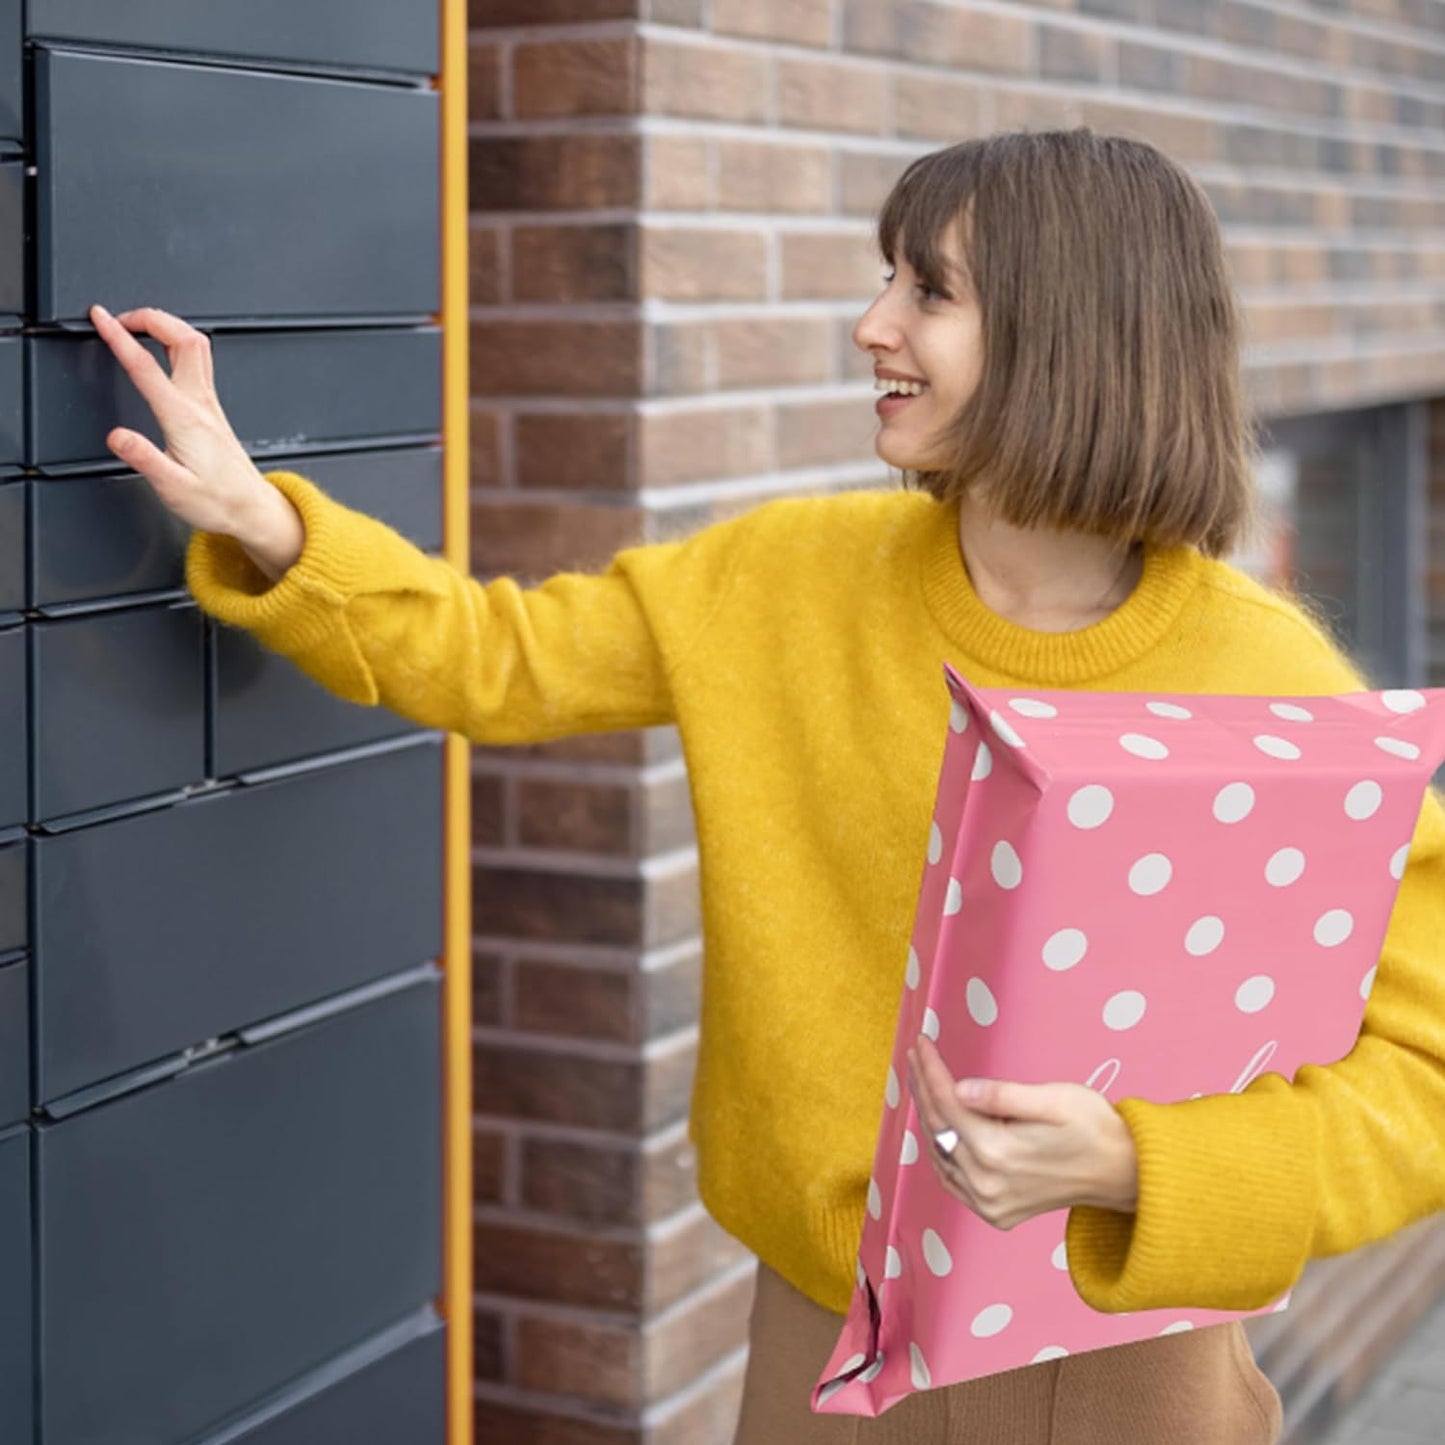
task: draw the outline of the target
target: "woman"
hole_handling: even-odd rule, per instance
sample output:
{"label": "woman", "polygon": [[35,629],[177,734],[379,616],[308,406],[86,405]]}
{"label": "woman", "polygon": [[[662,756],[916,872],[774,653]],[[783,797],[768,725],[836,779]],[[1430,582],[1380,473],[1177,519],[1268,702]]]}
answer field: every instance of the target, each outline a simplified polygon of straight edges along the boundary
{"label": "woman", "polygon": [[[680,541],[623,549],[600,574],[561,573],[535,588],[469,579],[289,472],[258,473],[235,439],[213,390],[207,341],[176,318],[150,310],[93,319],[165,429],[167,454],[122,429],[109,442],[193,528],[187,582],[210,616],[247,629],[339,695],[496,745],[611,729],[676,724],[688,761],[701,864],[706,973],[692,1123],[703,1201],[761,1259],[739,1445],[1113,1445],[1275,1441],[1281,1408],[1237,1321],[1047,1362],[910,1397],[877,1420],[813,1415],[807,1404],[855,1287],[855,1256],[949,707],[943,661],[983,686],[1303,695],[1357,691],[1368,684],[1298,602],[1262,588],[1223,561],[1251,518],[1251,440],[1240,397],[1237,316],[1214,214],[1190,177],[1150,146],[1081,131],[988,136],[925,156],[905,170],[881,212],[878,241],[893,272],[853,333],[880,385],[878,455],[905,474],[904,488],[773,500]],[[912,1085],[925,1123],[953,1146],[930,1162],[948,1190],[1001,1230],[1047,1210],[1068,1209],[1067,1261],[1074,1287],[1094,1309],[1262,1308],[1292,1286],[1309,1258],[1353,1249],[1445,1205],[1438,1118],[1445,1117],[1445,825],[1433,794],[1422,815],[1358,1045],[1344,1061],[1178,1104],[1112,1103],[1076,1081],[1028,1087],[1003,1080],[965,1101],[927,1040],[920,1040]],[[171,379],[128,333],[147,330],[169,347]]]}

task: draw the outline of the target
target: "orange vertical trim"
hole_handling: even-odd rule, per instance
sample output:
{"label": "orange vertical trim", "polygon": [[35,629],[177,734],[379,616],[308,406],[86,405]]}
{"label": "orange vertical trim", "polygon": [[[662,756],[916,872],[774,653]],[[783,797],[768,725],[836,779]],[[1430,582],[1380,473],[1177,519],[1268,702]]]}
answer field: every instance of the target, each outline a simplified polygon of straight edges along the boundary
{"label": "orange vertical trim", "polygon": [[[473,1393],[472,1134],[470,819],[470,746],[460,735],[450,734],[445,743],[444,968],[444,1296],[441,1309],[447,1320],[447,1445],[474,1445]],[[463,571],[469,571],[469,468],[467,30],[467,0],[441,0],[441,163],[444,497],[444,555]]]}

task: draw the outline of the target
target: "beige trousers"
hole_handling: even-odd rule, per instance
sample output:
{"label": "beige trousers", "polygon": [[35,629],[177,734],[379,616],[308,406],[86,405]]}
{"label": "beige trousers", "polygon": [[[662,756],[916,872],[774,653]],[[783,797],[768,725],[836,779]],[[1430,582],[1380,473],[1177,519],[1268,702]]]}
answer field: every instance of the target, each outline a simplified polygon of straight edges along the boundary
{"label": "beige trousers", "polygon": [[816,1305],[765,1265],[760,1265],[750,1331],[750,1350],[735,1445],[1271,1445],[1279,1439],[1283,1414],[1278,1393],[1257,1365],[1240,1321],[1235,1321],[1053,1360],[910,1396],[876,1418],[812,1414],[809,1395],[837,1339],[842,1319]]}

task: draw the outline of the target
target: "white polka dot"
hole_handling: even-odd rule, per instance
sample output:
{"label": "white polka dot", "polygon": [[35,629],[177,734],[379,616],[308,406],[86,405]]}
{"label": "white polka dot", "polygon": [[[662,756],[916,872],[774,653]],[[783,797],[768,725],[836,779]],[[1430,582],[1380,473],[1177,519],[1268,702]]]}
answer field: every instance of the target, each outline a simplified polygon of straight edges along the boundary
{"label": "white polka dot", "polygon": [[905,982],[910,991],[916,989],[920,981],[921,969],[920,962],[915,948],[910,946],[906,965]]}
{"label": "white polka dot", "polygon": [[1135,733],[1128,733],[1121,736],[1119,740],[1120,745],[1124,750],[1137,757],[1149,760],[1161,760],[1169,757],[1169,750],[1164,743],[1149,736]]}
{"label": "white polka dot", "polygon": [[867,1212],[876,1221],[881,1218],[882,1204],[880,1191],[875,1180],[870,1177],[867,1195]]}
{"label": "white polka dot", "polygon": [[1109,788],[1098,784],[1091,784],[1076,790],[1069,799],[1067,813],[1069,820],[1075,827],[1086,830],[1099,827],[1111,817],[1114,807],[1114,797]]}
{"label": "white polka dot", "polygon": [[1412,844],[1407,843],[1398,849],[1392,856],[1389,867],[1392,875],[1396,880],[1402,880],[1406,869]]}
{"label": "white polka dot", "polygon": [[943,845],[942,833],[936,821],[931,824],[927,852],[927,859],[930,866],[938,863],[942,855]]}
{"label": "white polka dot", "polygon": [[916,1135],[910,1130],[905,1130],[900,1153],[900,1165],[910,1165],[916,1162],[919,1156],[919,1148]]}
{"label": "white polka dot", "polygon": [[1426,699],[1421,692],[1411,689],[1385,690],[1381,695],[1381,702],[1389,711],[1399,714],[1405,714],[1418,710],[1426,705]]}
{"label": "white polka dot", "polygon": [[1318,919],[1314,928],[1314,937],[1316,942],[1325,947],[1334,947],[1347,940],[1353,931],[1354,921],[1352,916],[1347,910],[1335,909],[1327,912]]}
{"label": "white polka dot", "polygon": [[1009,705],[1014,711],[1025,717],[1041,719],[1050,719],[1058,716],[1058,708],[1044,701],[1030,698],[1010,699]]}
{"label": "white polka dot", "polygon": [[1077,965],[1085,956],[1088,945],[1087,937],[1080,929],[1066,928],[1055,933],[1043,944],[1042,957],[1045,965],[1053,971],[1064,971]]}
{"label": "white polka dot", "polygon": [[827,1403],[835,1396],[853,1382],[849,1379],[834,1379],[822,1386],[818,1393],[818,1402],[820,1406]]}
{"label": "white polka dot", "polygon": [[981,1026],[990,1026],[998,1019],[998,1007],[996,999],[987,985],[982,979],[974,977],[969,979],[966,989],[966,1002],[970,1016]]}
{"label": "white polka dot", "polygon": [[872,1364],[857,1377],[859,1383],[868,1384],[875,1380],[881,1372],[885,1363],[885,1354],[881,1351]]}
{"label": "white polka dot", "polygon": [[986,779],[992,771],[992,753],[986,742],[980,741],[976,754],[970,780],[977,781]]}
{"label": "white polka dot", "polygon": [[1024,740],[1011,725],[998,711],[994,710],[990,715],[990,722],[994,731],[1000,739],[1010,746],[1021,749],[1024,745]]}
{"label": "white polka dot", "polygon": [[1069,1351],[1062,1346],[1052,1345],[1041,1348],[1031,1360],[1031,1365],[1069,1356]]}
{"label": "white polka dot", "polygon": [[955,733],[963,733],[968,728],[968,710],[958,701],[952,700],[950,710],[950,728]]}
{"label": "white polka dot", "polygon": [[1213,811],[1215,818],[1220,822],[1231,824],[1241,821],[1251,813],[1255,803],[1255,792],[1248,783],[1236,782],[1227,785],[1219,791],[1214,800]]}
{"label": "white polka dot", "polygon": [[864,1365],[867,1361],[866,1354],[859,1353],[851,1356],[839,1366],[838,1375],[844,1375],[850,1374]]}
{"label": "white polka dot", "polygon": [[931,1378],[927,1363],[921,1351],[916,1343],[910,1342],[909,1348],[910,1356],[910,1374],[912,1384],[915,1390],[925,1390],[931,1388]]}
{"label": "white polka dot", "polygon": [[901,1258],[895,1246],[889,1245],[886,1250],[884,1280],[889,1280],[899,1277],[902,1271]]}
{"label": "white polka dot", "polygon": [[995,882],[1004,890],[1011,890],[1019,886],[1022,881],[1023,873],[1021,859],[1011,844],[1006,841],[1001,841],[995,845],[991,858],[991,869]]}
{"label": "white polka dot", "polygon": [[950,877],[948,884],[943,912],[945,916],[952,916],[960,911],[963,899],[961,884],[957,878]]}
{"label": "white polka dot", "polygon": [[932,1008],[928,1007],[925,1011],[921,1028],[921,1032],[930,1039],[936,1041],[940,1032],[940,1024],[938,1016]]}
{"label": "white polka dot", "polygon": [[867,1276],[860,1258],[856,1264],[856,1275],[858,1287],[861,1289],[865,1288],[867,1284]]}
{"label": "white polka dot", "polygon": [[1300,849],[1292,847],[1286,847],[1273,854],[1266,863],[1265,874],[1267,881],[1274,887],[1286,887],[1292,885],[1303,875],[1306,865],[1306,857]]}
{"label": "white polka dot", "polygon": [[1383,791],[1379,784],[1372,780],[1365,780],[1354,785],[1346,795],[1344,806],[1347,814],[1352,820],[1363,821],[1371,817],[1379,808],[1383,800]]}
{"label": "white polka dot", "polygon": [[1374,740],[1376,747],[1390,755],[1413,761],[1419,758],[1421,753],[1420,747],[1415,744],[1402,739],[1385,736],[1381,736]]}
{"label": "white polka dot", "polygon": [[1270,703],[1270,711],[1276,716],[1284,720],[1299,723],[1308,723],[1314,721],[1314,714],[1304,707],[1295,704],[1280,702]]}
{"label": "white polka dot", "polygon": [[1220,946],[1225,934],[1224,922],[1216,916],[1203,916],[1195,921],[1190,927],[1185,938],[1185,948],[1192,956],[1203,957],[1213,952]]}
{"label": "white polka dot", "polygon": [[1195,1329],[1191,1321],[1177,1321],[1167,1326],[1159,1332],[1161,1336],[1187,1332]]}
{"label": "white polka dot", "polygon": [[1150,713],[1160,717],[1176,720],[1190,720],[1193,715],[1189,709],[1180,705],[1161,701],[1149,701],[1145,706]]}
{"label": "white polka dot", "polygon": [[941,1238],[932,1228],[924,1230],[922,1238],[922,1245],[924,1257],[930,1271],[937,1277],[945,1277],[951,1273],[953,1266],[952,1257]]}
{"label": "white polka dot", "polygon": [[1268,756],[1282,760],[1298,760],[1302,755],[1299,747],[1288,740],[1272,735],[1258,735],[1253,740],[1255,747]]}
{"label": "white polka dot", "polygon": [[885,1100],[889,1108],[896,1108],[900,1099],[900,1084],[894,1067],[890,1064],[885,1087]]}
{"label": "white polka dot", "polygon": [[1378,965],[1373,965],[1365,974],[1361,981],[1359,992],[1362,999],[1367,1001],[1374,985]]}
{"label": "white polka dot", "polygon": [[987,1338],[998,1334],[1010,1324],[1013,1316],[1012,1308],[1004,1303],[996,1303],[985,1308],[976,1315],[970,1325],[971,1333],[978,1338]]}
{"label": "white polka dot", "polygon": [[1124,990],[1112,996],[1106,1003],[1103,1010],[1103,1022],[1110,1029],[1120,1031],[1131,1029],[1143,1019],[1146,1008],[1146,1000],[1143,994],[1135,990]]}
{"label": "white polka dot", "polygon": [[1256,975],[1244,981],[1236,990],[1235,1001],[1236,1007],[1242,1012],[1252,1014],[1260,1011],[1270,1003],[1275,993],[1274,981],[1266,975]]}
{"label": "white polka dot", "polygon": [[1051,1264],[1057,1270],[1063,1272],[1068,1270],[1066,1242],[1061,1241],[1051,1253]]}
{"label": "white polka dot", "polygon": [[1270,1313],[1279,1313],[1284,1311],[1289,1305],[1289,1295],[1285,1295],[1279,1302],[1272,1307]]}
{"label": "white polka dot", "polygon": [[1153,853],[1141,857],[1131,866],[1129,874],[1129,885],[1132,891],[1141,896],[1150,896],[1163,890],[1169,883],[1172,877],[1172,864],[1166,855]]}

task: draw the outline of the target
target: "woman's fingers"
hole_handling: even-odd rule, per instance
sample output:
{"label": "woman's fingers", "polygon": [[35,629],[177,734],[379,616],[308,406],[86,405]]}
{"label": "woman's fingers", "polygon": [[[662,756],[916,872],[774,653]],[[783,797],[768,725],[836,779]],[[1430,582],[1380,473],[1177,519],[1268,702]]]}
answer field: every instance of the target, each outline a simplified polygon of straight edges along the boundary
{"label": "woman's fingers", "polygon": [[91,319],[97,330],[163,426],[181,422],[180,408],[184,399],[176,384],[153,357],[130,335],[129,331],[100,307],[96,306],[91,309]]}
{"label": "woman's fingers", "polygon": [[184,499],[188,491],[196,487],[198,481],[188,469],[169,457],[144,436],[128,429],[116,428],[107,435],[107,444],[121,460],[152,483],[160,497],[169,504]]}
{"label": "woman's fingers", "polygon": [[145,307],[120,313],[115,319],[129,330],[146,332],[166,346],[174,382],[198,400],[203,399],[214,387],[210,342],[207,336],[181,318],[159,308]]}

